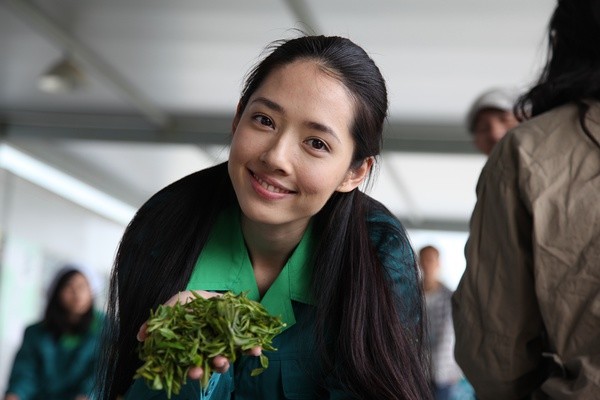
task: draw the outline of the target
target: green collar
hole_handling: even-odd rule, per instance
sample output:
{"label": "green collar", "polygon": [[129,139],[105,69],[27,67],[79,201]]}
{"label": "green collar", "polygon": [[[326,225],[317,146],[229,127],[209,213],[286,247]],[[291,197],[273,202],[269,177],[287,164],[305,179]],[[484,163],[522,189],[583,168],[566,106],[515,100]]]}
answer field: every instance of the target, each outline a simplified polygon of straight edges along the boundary
{"label": "green collar", "polygon": [[296,321],[292,306],[291,300],[313,305],[310,286],[310,257],[312,253],[312,231],[310,226],[277,278],[262,298],[260,298],[251,262],[245,244],[241,228],[239,208],[234,210],[229,209],[222,212],[218,218],[208,239],[198,259],[186,290],[231,291],[235,293],[247,292],[248,298],[261,303],[271,315],[278,316],[287,324],[286,328],[291,327]]}

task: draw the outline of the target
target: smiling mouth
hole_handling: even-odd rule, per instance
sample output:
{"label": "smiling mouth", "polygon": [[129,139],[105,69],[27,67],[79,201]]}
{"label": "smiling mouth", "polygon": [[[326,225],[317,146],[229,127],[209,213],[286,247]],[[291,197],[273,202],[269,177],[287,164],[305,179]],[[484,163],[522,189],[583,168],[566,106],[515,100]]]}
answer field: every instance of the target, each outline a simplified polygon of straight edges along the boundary
{"label": "smiling mouth", "polygon": [[272,185],[263,180],[253,173],[252,174],[252,175],[257,182],[265,189],[270,192],[283,194],[287,194],[296,193],[292,191],[291,191],[278,187]]}

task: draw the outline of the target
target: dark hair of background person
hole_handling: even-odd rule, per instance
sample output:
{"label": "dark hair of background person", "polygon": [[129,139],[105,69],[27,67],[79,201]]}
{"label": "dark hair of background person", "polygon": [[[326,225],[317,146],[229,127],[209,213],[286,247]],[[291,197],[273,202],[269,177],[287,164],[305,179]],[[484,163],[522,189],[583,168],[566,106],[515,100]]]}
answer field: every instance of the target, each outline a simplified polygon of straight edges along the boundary
{"label": "dark hair of background person", "polygon": [[[422,319],[409,327],[401,322],[399,315],[415,304],[405,305],[391,290],[387,276],[370,241],[365,215],[377,209],[388,211],[381,205],[356,189],[348,193],[335,193],[314,219],[315,232],[320,232],[320,241],[315,250],[312,288],[317,305],[316,337],[322,354],[325,371],[358,398],[399,399],[430,399],[428,360],[423,345],[423,298],[419,292],[418,314]],[[237,202],[229,177],[222,166],[212,167],[211,186],[194,185],[195,174],[185,177],[162,190],[144,204],[126,230],[119,247],[111,279],[108,315],[117,324],[106,324],[117,329],[107,332],[111,347],[105,348],[101,380],[101,398],[113,399],[126,391],[139,364],[136,337],[138,329],[149,316],[149,312],[186,287],[197,259],[207,239],[219,211]],[[357,45],[344,37],[304,36],[286,41],[280,41],[269,47],[272,52],[248,74],[235,117],[240,116],[252,94],[274,70],[297,60],[314,60],[326,71],[345,85],[355,100],[355,119],[351,130],[355,143],[353,165],[358,166],[366,157],[378,155],[381,149],[383,125],[387,112],[387,93],[383,77],[371,58]],[[397,233],[410,246],[405,231]],[[417,264],[412,265],[416,282],[418,273]],[[126,353],[119,353],[118,349],[132,349]]]}
{"label": "dark hair of background person", "polygon": [[550,20],[548,30],[548,58],[537,83],[526,93],[520,97],[515,106],[515,114],[521,119],[530,118],[567,103],[575,103],[579,109],[580,124],[588,137],[600,147],[600,143],[591,135],[584,122],[585,116],[589,107],[585,102],[586,98],[600,101],[600,27],[600,1],[594,0],[560,0]]}
{"label": "dark hair of background person", "polygon": [[68,312],[62,303],[60,294],[74,275],[79,274],[83,274],[75,268],[62,274],[56,283],[49,298],[45,311],[43,321],[44,325],[52,334],[55,339],[57,339],[64,334],[82,334],[88,331],[93,320],[94,316],[94,303],[92,302],[88,311],[77,320],[72,320]]}

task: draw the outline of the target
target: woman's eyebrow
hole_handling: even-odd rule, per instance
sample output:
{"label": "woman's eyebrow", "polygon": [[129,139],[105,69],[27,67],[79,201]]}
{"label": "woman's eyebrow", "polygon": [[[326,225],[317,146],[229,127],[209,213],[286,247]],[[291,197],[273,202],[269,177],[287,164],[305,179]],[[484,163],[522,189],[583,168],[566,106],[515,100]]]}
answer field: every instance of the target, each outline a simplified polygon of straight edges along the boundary
{"label": "woman's eyebrow", "polygon": [[[307,121],[303,124],[308,128],[314,130],[331,135],[334,138],[341,143],[341,140],[332,128],[324,124],[318,122],[312,121]],[[279,104],[275,102],[264,97],[257,97],[250,102],[253,103],[259,103],[274,111],[279,113],[285,116],[285,109]]]}
{"label": "woman's eyebrow", "polygon": [[328,126],[321,123],[310,121],[308,121],[304,123],[308,128],[319,131],[320,132],[325,133],[330,135],[339,142],[341,143],[341,141],[338,136],[333,129]]}
{"label": "woman's eyebrow", "polygon": [[281,114],[285,114],[285,112],[284,108],[280,105],[266,98],[262,97],[258,97],[254,99],[251,103],[260,103],[273,110]]}

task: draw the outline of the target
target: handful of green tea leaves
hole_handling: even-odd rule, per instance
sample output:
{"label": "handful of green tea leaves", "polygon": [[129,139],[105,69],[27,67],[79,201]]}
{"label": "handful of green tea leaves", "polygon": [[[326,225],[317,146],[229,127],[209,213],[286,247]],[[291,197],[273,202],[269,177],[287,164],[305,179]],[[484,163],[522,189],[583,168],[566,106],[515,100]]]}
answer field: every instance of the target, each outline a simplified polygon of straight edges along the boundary
{"label": "handful of green tea leaves", "polygon": [[[169,398],[174,394],[178,394],[185,383],[189,369],[194,366],[201,367],[204,372],[201,382],[203,389],[207,386],[211,373],[211,359],[218,355],[226,356],[232,364],[240,352],[259,346],[264,350],[272,351],[276,350],[271,344],[273,339],[286,325],[277,317],[270,316],[260,303],[248,299],[245,293],[237,295],[230,292],[206,299],[192,291],[194,298],[186,304],[177,303],[172,306],[160,305],[151,315],[147,323],[147,337],[140,348],[140,358],[145,362],[136,372],[135,378],[142,378],[155,390],[166,390]],[[260,357],[261,368],[254,369],[250,375],[256,376],[268,367],[268,358],[262,353]]]}

